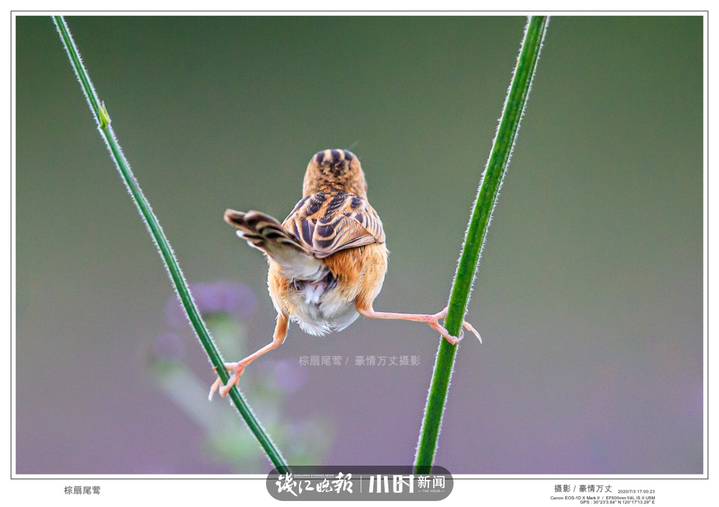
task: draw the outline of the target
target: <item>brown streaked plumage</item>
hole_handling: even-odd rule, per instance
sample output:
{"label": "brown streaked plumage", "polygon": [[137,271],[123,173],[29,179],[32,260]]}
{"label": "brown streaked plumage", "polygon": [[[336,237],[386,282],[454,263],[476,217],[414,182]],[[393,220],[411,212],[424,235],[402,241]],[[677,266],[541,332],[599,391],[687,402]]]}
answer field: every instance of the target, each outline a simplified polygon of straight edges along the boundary
{"label": "brown streaked plumage", "polygon": [[[370,318],[407,320],[427,323],[454,345],[462,339],[451,336],[438,321],[446,316],[446,309],[436,314],[414,314],[375,312],[372,303],[381,291],[386,272],[388,252],[381,220],[367,200],[367,184],[359,160],[349,150],[326,150],[315,153],[308,165],[303,182],[303,196],[283,223],[268,215],[256,211],[242,212],[227,209],[224,220],[236,228],[237,235],[265,254],[269,263],[268,287],[278,318],[272,342],[239,362],[225,364],[232,375],[227,385],[222,387],[219,377],[213,385],[209,397],[218,389],[223,397],[237,384],[246,366],[258,357],[280,345],[286,337],[290,321],[295,321],[307,334],[320,335],[346,328],[360,315]],[[465,322],[463,326],[479,336],[471,325]]]}

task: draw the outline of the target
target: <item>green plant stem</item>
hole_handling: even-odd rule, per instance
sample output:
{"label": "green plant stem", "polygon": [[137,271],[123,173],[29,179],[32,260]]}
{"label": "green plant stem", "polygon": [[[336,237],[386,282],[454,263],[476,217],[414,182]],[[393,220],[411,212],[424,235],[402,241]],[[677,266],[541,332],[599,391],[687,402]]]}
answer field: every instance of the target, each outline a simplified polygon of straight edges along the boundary
{"label": "green plant stem", "polygon": [[[184,309],[198,338],[223,382],[227,383],[230,376],[224,366],[224,362],[193,300],[187,283],[169,242],[130,168],[129,164],[123,154],[110,123],[110,119],[103,102],[99,99],[88,74],[80,58],[79,53],[65,21],[62,16],[54,16],[53,19],[75,72],[80,82],[101,134],[121,175],[137,206],[160,253]],[[257,439],[270,460],[280,473],[288,473],[289,469],[283,457],[257,419],[237,388],[233,387],[230,392],[230,397],[241,416]]]}
{"label": "green plant stem", "polygon": [[[548,22],[548,17],[531,16],[527,24],[516,67],[504,106],[499,126],[479,189],[467,230],[452,289],[444,326],[452,336],[459,336],[489,224],[510,159],[528,97]],[[415,474],[429,474],[434,460],[441,424],[457,348],[445,339],[441,339],[423,419],[415,461]]]}

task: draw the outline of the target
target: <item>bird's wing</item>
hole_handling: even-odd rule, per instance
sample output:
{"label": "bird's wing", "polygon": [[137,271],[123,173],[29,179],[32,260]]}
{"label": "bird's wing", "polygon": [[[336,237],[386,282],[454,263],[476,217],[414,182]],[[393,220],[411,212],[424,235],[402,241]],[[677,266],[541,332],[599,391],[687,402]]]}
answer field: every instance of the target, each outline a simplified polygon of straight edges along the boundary
{"label": "bird's wing", "polygon": [[337,191],[329,193],[322,192],[304,197],[296,206],[283,223],[284,228],[294,234],[306,249],[320,259],[342,250],[377,243],[385,243],[385,235],[381,221],[377,213],[366,200],[355,195]]}

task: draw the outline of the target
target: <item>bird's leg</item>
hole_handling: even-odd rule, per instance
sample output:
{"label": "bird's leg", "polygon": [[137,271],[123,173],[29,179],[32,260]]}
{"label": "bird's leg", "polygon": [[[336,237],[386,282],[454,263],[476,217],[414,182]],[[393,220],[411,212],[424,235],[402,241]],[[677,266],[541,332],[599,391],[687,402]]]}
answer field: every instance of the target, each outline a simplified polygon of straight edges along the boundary
{"label": "bird's leg", "polygon": [[[355,306],[359,314],[365,317],[379,319],[403,320],[427,323],[431,327],[440,333],[449,343],[454,345],[460,342],[464,336],[462,332],[459,337],[455,337],[449,334],[447,330],[439,323],[439,319],[445,318],[448,310],[448,307],[436,314],[413,314],[401,313],[379,312],[374,311],[371,304],[363,304],[358,301]],[[474,327],[464,320],[463,327],[475,334],[481,342],[481,337]]]}
{"label": "bird's leg", "polygon": [[235,363],[224,363],[227,370],[232,372],[230,379],[226,385],[222,385],[222,381],[219,375],[212,386],[209,395],[210,401],[214,394],[219,388],[220,397],[225,397],[229,392],[232,387],[238,385],[240,377],[243,373],[246,366],[259,357],[282,344],[287,336],[289,321],[288,316],[281,313],[278,316],[273,338],[272,342],[240,361]]}

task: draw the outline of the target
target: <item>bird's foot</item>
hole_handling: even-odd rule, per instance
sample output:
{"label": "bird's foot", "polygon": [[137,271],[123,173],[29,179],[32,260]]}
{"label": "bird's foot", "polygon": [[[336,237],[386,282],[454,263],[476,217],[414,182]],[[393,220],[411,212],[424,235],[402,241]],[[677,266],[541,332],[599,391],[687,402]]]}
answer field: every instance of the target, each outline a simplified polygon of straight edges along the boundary
{"label": "bird's foot", "polygon": [[[222,380],[219,376],[213,384],[208,397],[211,401],[215,392],[219,390],[220,396],[225,397],[229,392],[233,386],[237,386],[245,368],[245,364],[241,361],[236,363],[225,363],[225,368],[232,373],[226,385],[222,385]],[[216,369],[212,370],[216,372]]]}
{"label": "bird's foot", "polygon": [[[430,319],[427,323],[434,329],[440,333],[450,344],[455,345],[463,339],[464,335],[464,331],[460,330],[460,337],[455,337],[449,334],[445,327],[439,324],[439,320],[445,318],[448,311],[448,307],[445,307],[442,311],[436,314],[432,315]],[[482,344],[482,340],[480,335],[470,323],[463,321],[463,327],[475,334]]]}

